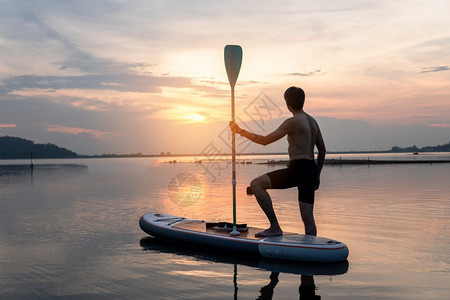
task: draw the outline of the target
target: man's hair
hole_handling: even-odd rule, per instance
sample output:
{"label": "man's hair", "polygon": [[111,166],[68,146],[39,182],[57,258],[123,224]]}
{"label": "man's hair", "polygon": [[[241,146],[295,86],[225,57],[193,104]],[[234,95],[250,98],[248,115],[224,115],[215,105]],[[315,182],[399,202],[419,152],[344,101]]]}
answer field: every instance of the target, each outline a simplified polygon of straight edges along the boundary
{"label": "man's hair", "polygon": [[301,88],[292,86],[287,89],[284,94],[284,98],[286,102],[286,104],[295,110],[299,110],[302,109],[305,101],[305,94],[303,90]]}

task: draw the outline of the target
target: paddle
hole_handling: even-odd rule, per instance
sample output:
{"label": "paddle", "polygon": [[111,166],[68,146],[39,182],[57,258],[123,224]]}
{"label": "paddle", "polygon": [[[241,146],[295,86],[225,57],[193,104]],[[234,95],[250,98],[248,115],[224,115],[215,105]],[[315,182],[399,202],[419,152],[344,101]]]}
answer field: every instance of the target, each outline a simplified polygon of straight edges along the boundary
{"label": "paddle", "polygon": [[[241,66],[242,60],[242,48],[237,45],[226,45],[224,51],[224,57],[225,65],[231,89],[231,99],[232,121],[235,122],[235,101],[234,90]],[[233,197],[233,229],[229,235],[240,235],[239,231],[237,231],[236,226],[236,158],[235,160],[236,152],[236,147],[235,142],[236,136],[234,132],[232,132],[232,175]]]}

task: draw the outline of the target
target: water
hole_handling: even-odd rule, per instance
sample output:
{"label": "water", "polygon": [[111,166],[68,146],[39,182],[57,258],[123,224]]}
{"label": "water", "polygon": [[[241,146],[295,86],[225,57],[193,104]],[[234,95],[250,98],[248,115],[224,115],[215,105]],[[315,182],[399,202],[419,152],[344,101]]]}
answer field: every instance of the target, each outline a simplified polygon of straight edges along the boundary
{"label": "water", "polygon": [[[0,299],[47,299],[51,298],[132,299],[271,299],[314,299],[311,294],[320,295],[322,299],[448,299],[450,272],[449,236],[450,192],[450,164],[364,165],[324,166],[321,187],[317,194],[315,212],[319,235],[344,241],[350,248],[348,263],[334,265],[308,264],[285,264],[262,260],[246,260],[234,255],[221,255],[163,243],[149,237],[138,228],[138,219],[144,213],[159,212],[214,221],[231,221],[232,217],[230,166],[229,162],[190,163],[194,158],[153,159],[148,158],[36,160],[33,173],[27,167],[27,161],[0,161]],[[254,163],[277,157],[245,157],[254,164],[237,164],[238,180],[238,222],[260,227],[268,226],[267,220],[253,198],[245,195],[245,187],[254,176],[282,167]],[[284,231],[302,232],[295,189],[272,192],[275,209]],[[183,179],[186,173],[190,175],[197,192],[189,194],[189,186],[182,186],[176,191],[168,185],[175,177]],[[183,163],[164,163],[173,159],[187,161]]]}

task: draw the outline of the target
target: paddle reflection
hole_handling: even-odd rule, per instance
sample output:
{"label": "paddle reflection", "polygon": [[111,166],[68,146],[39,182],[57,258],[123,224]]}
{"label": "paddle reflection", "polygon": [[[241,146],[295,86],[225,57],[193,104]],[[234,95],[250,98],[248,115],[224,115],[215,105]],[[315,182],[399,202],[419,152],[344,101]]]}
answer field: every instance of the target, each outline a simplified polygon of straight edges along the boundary
{"label": "paddle reflection", "polygon": [[338,275],[345,274],[348,270],[348,261],[333,263],[296,262],[249,257],[244,257],[220,253],[211,252],[200,248],[193,248],[178,244],[161,240],[148,236],[140,240],[140,246],[145,250],[160,253],[167,253],[182,256],[186,256],[208,262],[222,263],[234,265],[233,284],[234,282],[234,299],[238,299],[238,286],[239,282],[238,269],[239,265],[265,270],[270,272],[268,283],[260,288],[259,295],[255,295],[256,299],[272,299],[275,288],[279,281],[279,275],[284,273],[287,274],[296,274],[300,275],[300,283],[298,289],[299,299],[304,300],[314,300],[321,299],[321,295],[316,295],[316,287],[314,279],[314,275]]}

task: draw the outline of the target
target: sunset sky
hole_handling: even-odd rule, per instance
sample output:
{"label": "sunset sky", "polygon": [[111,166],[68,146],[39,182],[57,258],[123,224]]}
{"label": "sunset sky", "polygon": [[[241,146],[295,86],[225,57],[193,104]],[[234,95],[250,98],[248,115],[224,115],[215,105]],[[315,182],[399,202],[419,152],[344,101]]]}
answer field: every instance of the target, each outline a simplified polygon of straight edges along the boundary
{"label": "sunset sky", "polygon": [[[306,93],[305,110],[318,119],[329,151],[387,150],[394,146],[422,146],[444,144],[450,141],[450,2],[433,0],[419,1],[374,1],[354,0],[332,1],[130,1],[122,0],[30,1],[0,0],[0,136],[18,136],[39,143],[53,143],[81,154],[130,153],[158,154],[163,151],[175,153],[200,153],[212,148],[228,153],[228,122],[231,118],[230,91],[223,60],[223,47],[228,44],[241,44],[244,53],[243,62],[236,89],[236,115],[241,125],[262,135],[276,128],[289,115],[282,96],[285,89],[293,85],[302,87]],[[286,151],[286,139],[265,147],[239,143],[241,151],[267,152]]]}

